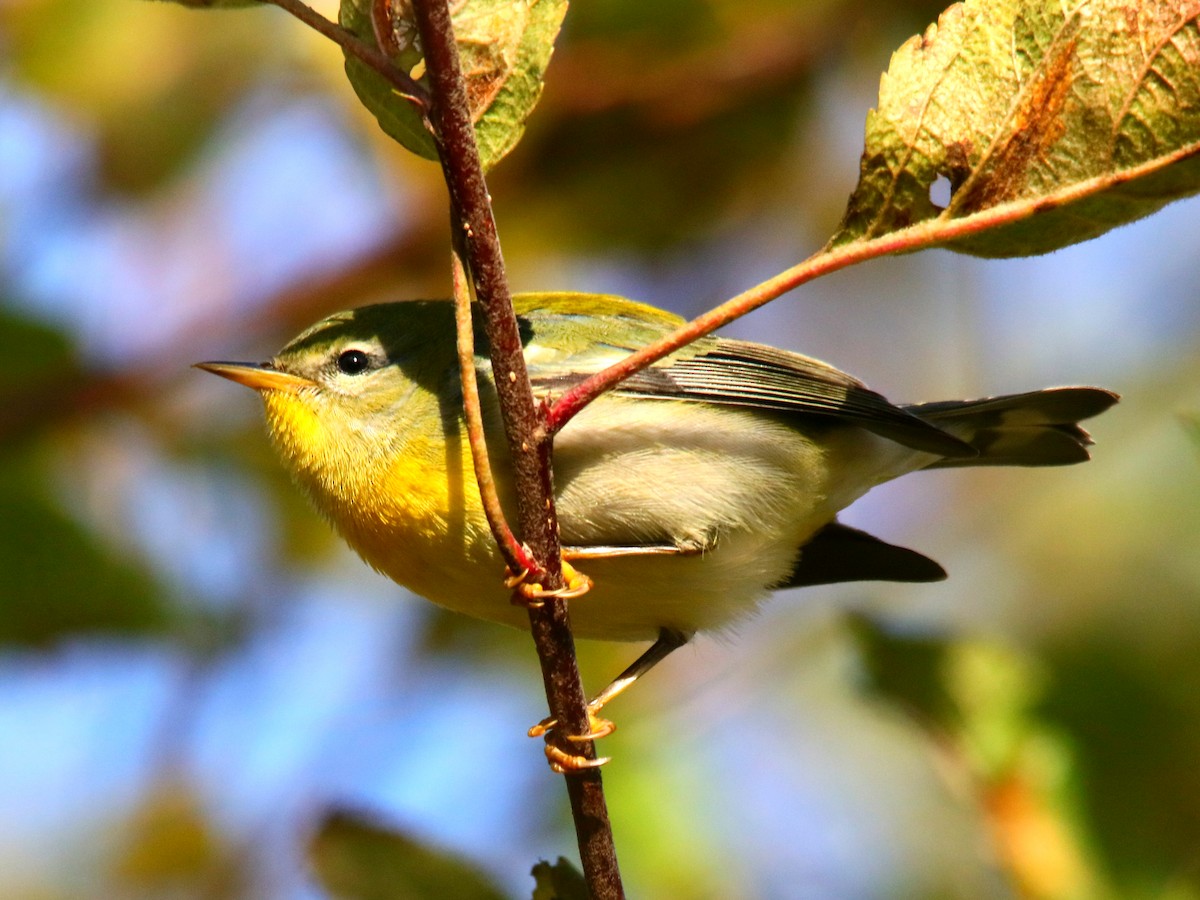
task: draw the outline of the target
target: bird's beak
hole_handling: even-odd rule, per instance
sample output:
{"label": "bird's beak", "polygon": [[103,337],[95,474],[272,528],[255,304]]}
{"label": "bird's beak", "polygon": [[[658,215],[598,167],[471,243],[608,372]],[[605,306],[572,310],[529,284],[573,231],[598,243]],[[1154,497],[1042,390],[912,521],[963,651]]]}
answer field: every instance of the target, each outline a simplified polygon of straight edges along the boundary
{"label": "bird's beak", "polygon": [[293,393],[304,387],[308,387],[314,384],[310,379],[276,369],[269,363],[212,362],[195,363],[194,366],[259,391],[268,390],[278,390]]}

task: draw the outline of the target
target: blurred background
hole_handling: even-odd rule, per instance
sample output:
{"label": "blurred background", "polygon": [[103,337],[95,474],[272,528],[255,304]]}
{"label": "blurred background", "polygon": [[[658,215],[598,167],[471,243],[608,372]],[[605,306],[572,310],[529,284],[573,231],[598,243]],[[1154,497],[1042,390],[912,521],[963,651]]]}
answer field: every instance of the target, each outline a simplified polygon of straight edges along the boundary
{"label": "blurred background", "polygon": [[[320,898],[308,846],[332,809],[352,810],[468,860],[512,896],[529,896],[533,863],[575,853],[563,789],[523,730],[545,713],[529,636],[442,613],[366,569],[303,503],[271,456],[254,395],[188,367],[200,359],[266,359],[299,328],[334,310],[376,300],[448,294],[447,217],[439,170],[392,145],[352,97],[337,49],[273,8],[214,13],[124,0],[0,1],[0,898],[183,897]],[[939,585],[853,585],[782,594],[736,636],[696,640],[610,709],[621,729],[601,746],[618,847],[631,896],[687,898],[1200,897],[1200,206],[1194,199],[1084,245],[1038,259],[984,262],[939,251],[872,263],[802,288],[727,330],[826,358],[898,401],[936,400],[1089,382],[1120,391],[1123,403],[1093,423],[1095,461],[1071,469],[922,473],[871,493],[846,520],[939,559],[952,577]],[[863,120],[893,48],[937,18],[937,3],[777,0],[612,0],[573,7],[526,139],[491,178],[513,288],[610,291],[693,315],[808,255],[833,231],[857,175]],[[583,643],[581,664],[596,690],[641,648]]]}

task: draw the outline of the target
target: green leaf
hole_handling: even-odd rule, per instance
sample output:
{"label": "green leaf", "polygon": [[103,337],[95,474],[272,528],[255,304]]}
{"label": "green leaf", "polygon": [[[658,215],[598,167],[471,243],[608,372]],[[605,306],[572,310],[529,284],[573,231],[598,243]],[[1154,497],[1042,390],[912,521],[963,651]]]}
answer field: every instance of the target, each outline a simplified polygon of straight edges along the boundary
{"label": "green leaf", "polygon": [[556,863],[552,865],[544,860],[534,866],[531,873],[535,880],[535,888],[531,900],[588,900],[589,894],[584,876],[564,857],[559,857]]}
{"label": "green leaf", "polygon": [[504,895],[492,884],[490,878],[466,861],[445,851],[431,848],[400,832],[386,828],[357,813],[338,810],[330,813],[321,824],[309,847],[309,858],[321,884],[333,897],[360,900],[409,900],[413,898],[454,897],[463,900],[503,900]]}
{"label": "green leaf", "polygon": [[[452,15],[480,156],[486,172],[518,143],[528,117],[541,95],[543,77],[567,8],[567,0],[460,0],[452,5]],[[346,72],[361,101],[376,117],[384,131],[418,156],[436,160],[436,148],[416,106],[396,93],[388,82],[358,59],[347,56]],[[392,30],[382,38],[392,59],[405,71],[419,80],[425,67],[408,0],[390,0]],[[377,40],[371,17],[371,0],[342,0],[339,16],[342,25],[361,39],[374,44]]]}
{"label": "green leaf", "polygon": [[[345,53],[345,73],[361,102],[376,118],[384,132],[416,155],[431,160],[437,160],[437,149],[431,133],[427,130],[420,113],[412,103],[398,94],[389,82],[360,60]],[[371,16],[372,0],[341,0],[339,8],[339,23],[360,39],[372,45],[377,43]],[[395,42],[391,59],[406,73],[414,75],[421,58],[415,44],[415,26],[408,17],[403,20],[412,31]],[[398,30],[394,28],[393,39]]]}
{"label": "green leaf", "polygon": [[[1200,190],[1200,1],[1156,0],[1131,4],[1123,0],[969,0],[946,9],[936,24],[898,49],[881,81],[878,108],[869,112],[859,181],[831,246],[869,239],[931,219],[951,220],[1017,201],[1012,222],[946,243],[951,249],[988,257],[1038,254],[1086,240]],[[940,209],[929,194],[939,176],[949,180],[949,205]]]}

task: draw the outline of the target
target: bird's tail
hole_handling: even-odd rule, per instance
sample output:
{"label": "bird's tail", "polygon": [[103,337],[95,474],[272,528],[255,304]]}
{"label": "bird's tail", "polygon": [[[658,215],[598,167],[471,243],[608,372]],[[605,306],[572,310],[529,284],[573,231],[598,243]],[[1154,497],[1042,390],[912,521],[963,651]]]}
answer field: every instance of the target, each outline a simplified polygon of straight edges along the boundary
{"label": "bird's tail", "polygon": [[963,440],[977,451],[979,455],[947,457],[931,464],[928,468],[992,465],[1023,466],[1048,466],[1073,464],[1089,459],[1090,434],[1077,423],[1107,410],[1120,399],[1116,393],[1093,387],[1063,387],[970,401],[946,401],[905,406],[905,410]]}

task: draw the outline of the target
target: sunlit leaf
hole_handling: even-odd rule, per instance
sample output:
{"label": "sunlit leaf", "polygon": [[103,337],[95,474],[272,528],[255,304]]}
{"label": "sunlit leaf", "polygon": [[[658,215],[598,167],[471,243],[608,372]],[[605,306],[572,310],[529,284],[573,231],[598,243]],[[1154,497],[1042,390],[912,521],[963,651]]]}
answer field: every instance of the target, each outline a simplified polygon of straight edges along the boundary
{"label": "sunlit leaf", "polygon": [[[528,117],[542,92],[542,80],[567,8],[566,0],[459,0],[452,5],[453,21],[480,155],[485,171],[505,156],[519,141]],[[384,131],[414,153],[436,160],[436,147],[415,105],[398,95],[386,80],[355,58],[347,57],[346,72],[361,100],[376,117]],[[395,63],[416,78],[424,74],[422,55],[408,0],[390,0],[390,26],[381,37]],[[373,44],[379,39],[372,23],[372,0],[341,0],[340,21],[352,33]]]}
{"label": "sunlit leaf", "polygon": [[[1156,0],[1134,4],[1118,0],[969,0],[951,7],[924,34],[911,39],[896,52],[881,82],[878,107],[868,115],[860,177],[833,246],[879,236],[933,218],[954,219],[1014,201],[1031,201],[1024,215],[1009,225],[947,244],[953,249],[984,256],[1030,255],[1086,240],[1200,189],[1200,0]],[[943,209],[930,195],[937,179],[946,179],[951,196]]]}
{"label": "sunlit leaf", "polygon": [[469,862],[443,850],[432,848],[407,835],[352,812],[334,811],[324,819],[310,845],[309,858],[321,884],[333,897],[360,900],[408,900],[412,898],[454,897],[463,900],[500,900],[504,897],[487,876]]}

